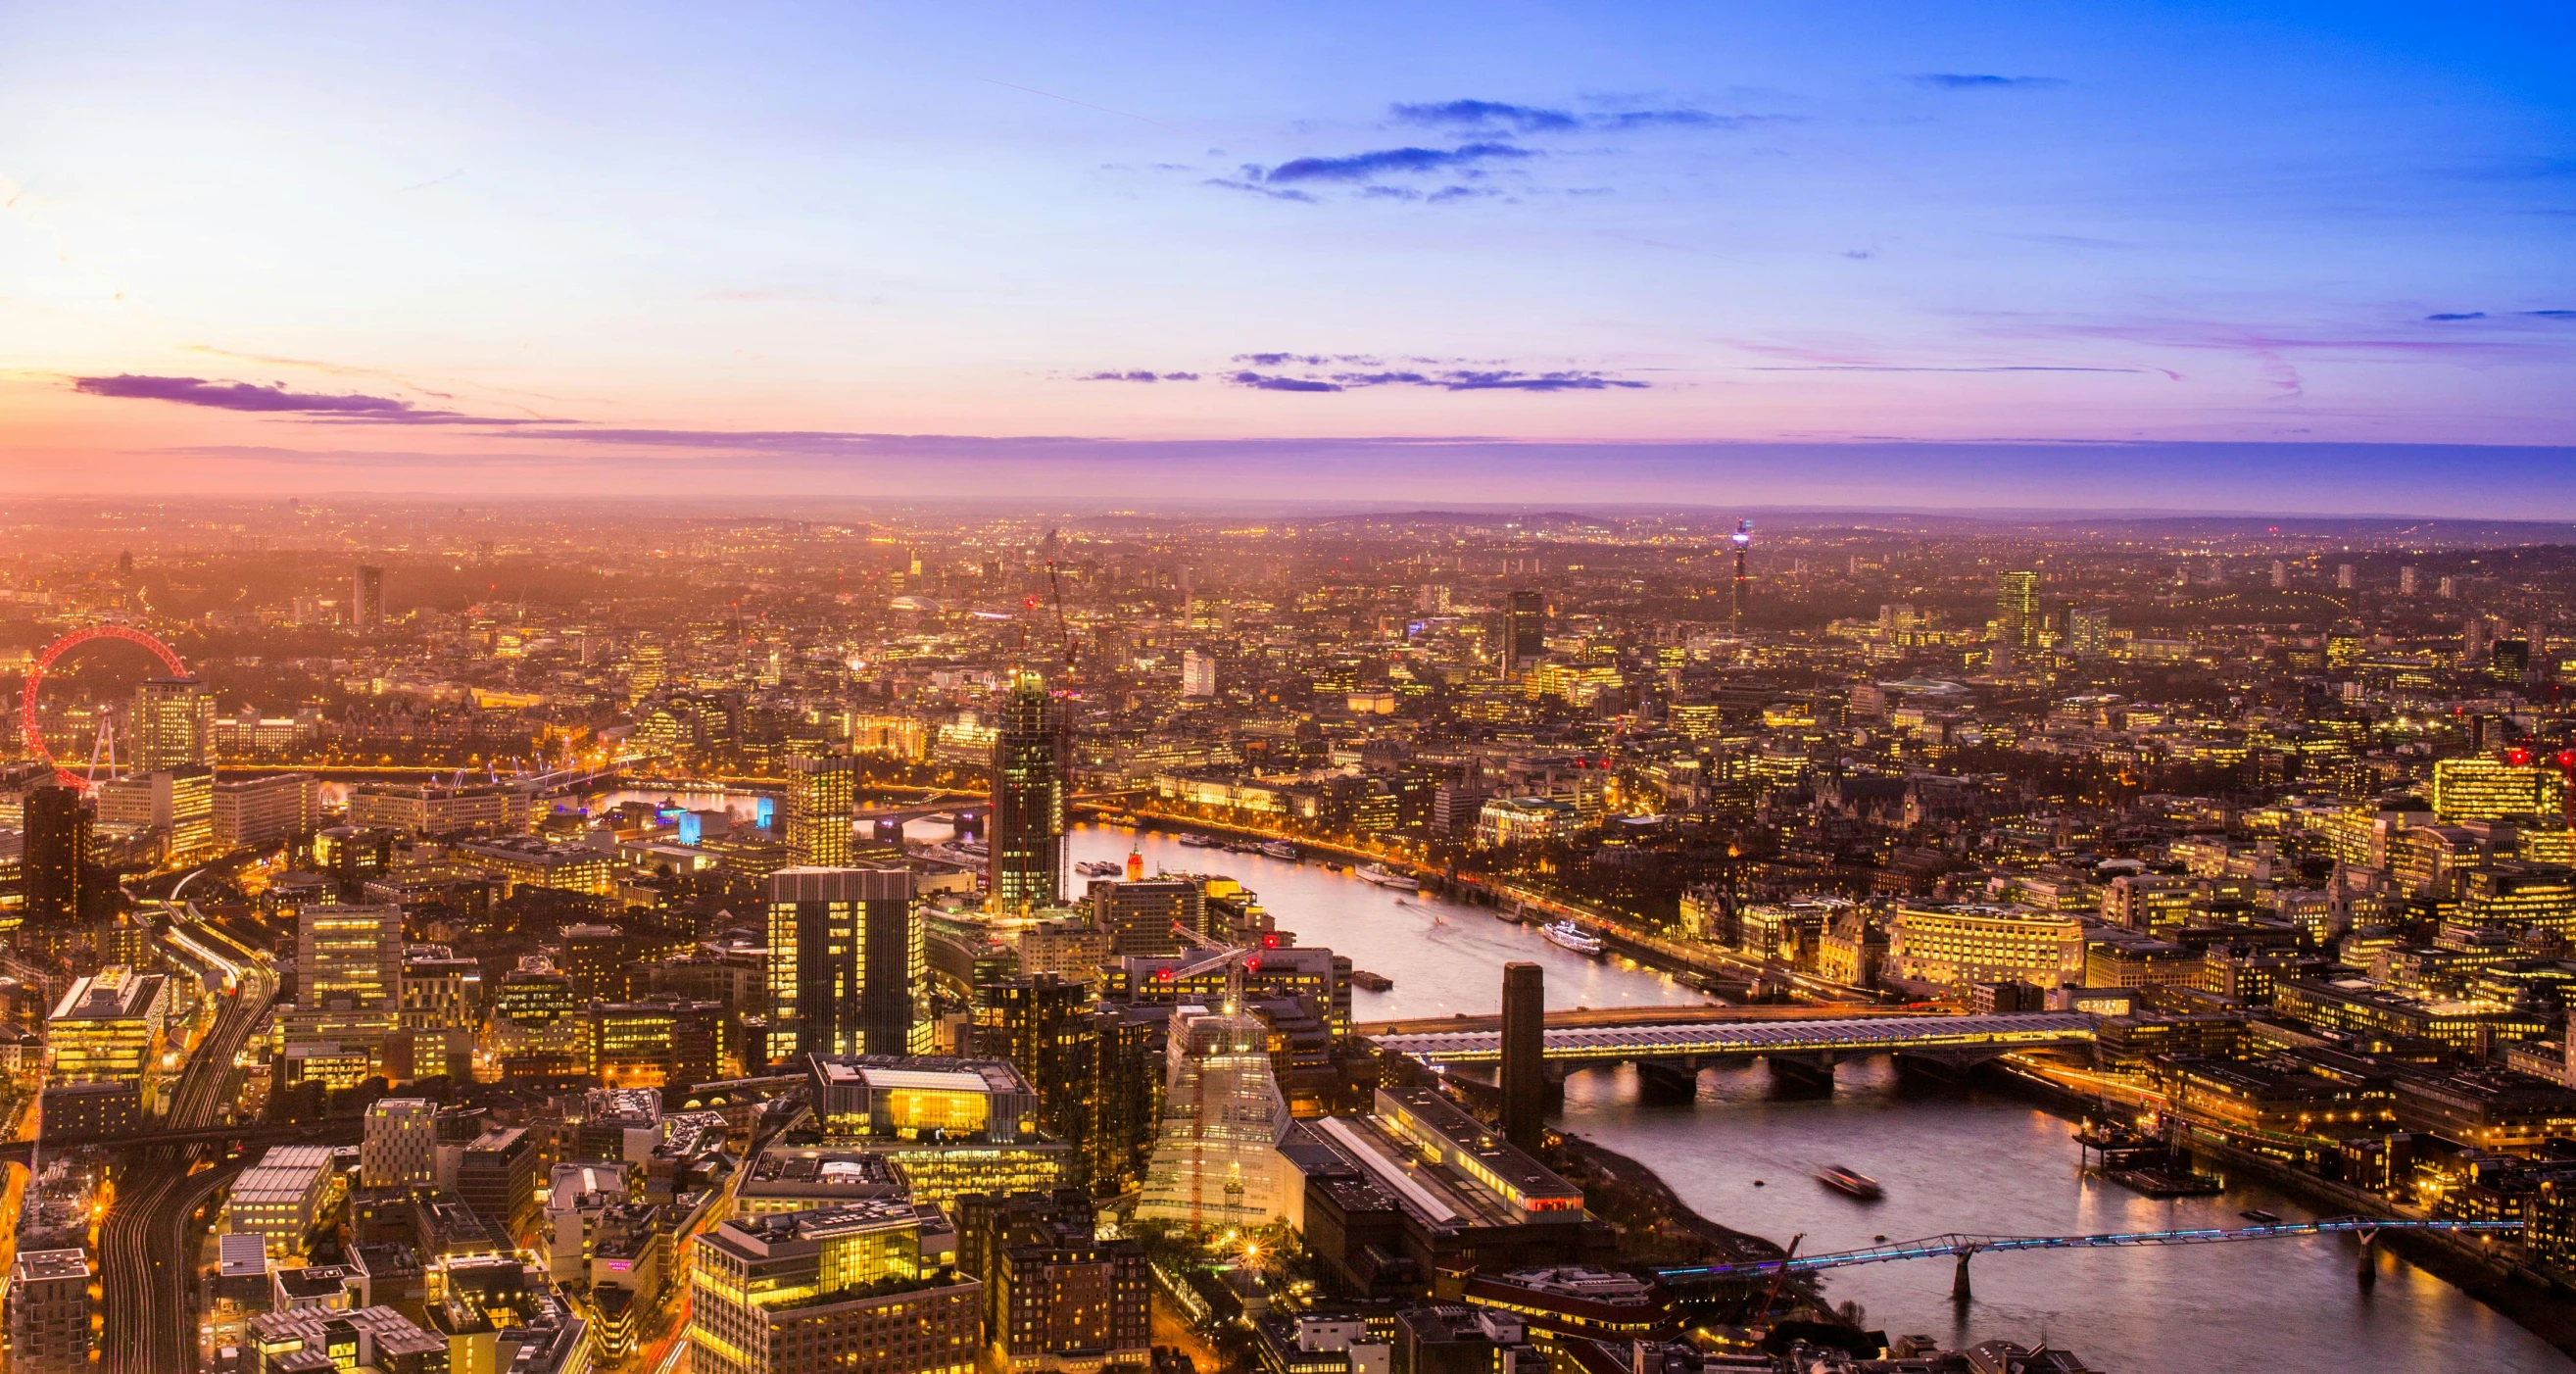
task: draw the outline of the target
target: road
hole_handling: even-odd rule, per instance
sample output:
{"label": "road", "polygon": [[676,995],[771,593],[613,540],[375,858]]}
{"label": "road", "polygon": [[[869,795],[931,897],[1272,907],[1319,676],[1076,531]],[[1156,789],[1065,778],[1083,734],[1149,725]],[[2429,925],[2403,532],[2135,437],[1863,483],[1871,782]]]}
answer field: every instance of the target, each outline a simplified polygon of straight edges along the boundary
{"label": "road", "polygon": [[[190,1173],[212,1146],[178,1146],[136,1151],[126,1162],[100,1235],[104,1327],[101,1345],[102,1374],[188,1374],[197,1367],[198,1345],[195,1326],[197,1209],[213,1200],[244,1166],[238,1161]],[[174,922],[170,943],[178,956],[210,971],[208,982],[217,988],[217,1018],[181,1072],[162,1128],[177,1131],[220,1125],[235,1059],[278,991],[279,981],[264,959],[215,940],[200,940],[187,934],[194,908]]]}
{"label": "road", "polygon": [[779,1131],[775,1128],[754,1137],[747,1146],[743,1166],[726,1179],[720,1198],[704,1212],[702,1223],[674,1239],[668,1263],[669,1274],[662,1299],[655,1306],[660,1316],[624,1366],[657,1374],[672,1374],[687,1360],[690,1347],[687,1332],[692,1310],[694,1236],[729,1218],[735,1190],[761,1152]]}

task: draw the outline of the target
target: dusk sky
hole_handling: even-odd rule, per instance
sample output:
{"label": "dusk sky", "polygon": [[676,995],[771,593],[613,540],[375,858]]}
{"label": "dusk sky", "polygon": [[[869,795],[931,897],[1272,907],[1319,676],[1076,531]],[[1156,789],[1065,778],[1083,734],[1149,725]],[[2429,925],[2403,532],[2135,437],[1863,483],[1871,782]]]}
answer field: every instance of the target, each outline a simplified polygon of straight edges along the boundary
{"label": "dusk sky", "polygon": [[2576,517],[2576,20],[2567,6],[2034,4],[406,5],[108,6],[19,2],[0,38],[0,493],[784,494],[1025,496],[1115,508],[1219,498],[2153,508]]}

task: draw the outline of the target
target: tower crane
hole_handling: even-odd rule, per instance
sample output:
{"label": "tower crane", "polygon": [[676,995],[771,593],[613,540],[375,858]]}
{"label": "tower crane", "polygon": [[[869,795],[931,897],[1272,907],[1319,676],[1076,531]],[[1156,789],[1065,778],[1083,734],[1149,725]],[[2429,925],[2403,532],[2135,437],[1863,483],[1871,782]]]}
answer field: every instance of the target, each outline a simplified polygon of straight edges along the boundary
{"label": "tower crane", "polygon": [[1062,644],[1062,670],[1068,681],[1073,676],[1077,657],[1077,639],[1070,630],[1064,611],[1058,560],[1060,542],[1057,531],[1051,529],[1045,542],[1045,565],[1049,582],[1049,592],[1059,637]]}
{"label": "tower crane", "polygon": [[1176,920],[1171,929],[1178,938],[1198,952],[1198,957],[1189,959],[1170,970],[1167,978],[1176,982],[1222,966],[1226,972],[1226,988],[1223,1009],[1228,1016],[1239,1013],[1243,1004],[1246,968],[1258,968],[1259,947],[1227,944],[1210,938]]}

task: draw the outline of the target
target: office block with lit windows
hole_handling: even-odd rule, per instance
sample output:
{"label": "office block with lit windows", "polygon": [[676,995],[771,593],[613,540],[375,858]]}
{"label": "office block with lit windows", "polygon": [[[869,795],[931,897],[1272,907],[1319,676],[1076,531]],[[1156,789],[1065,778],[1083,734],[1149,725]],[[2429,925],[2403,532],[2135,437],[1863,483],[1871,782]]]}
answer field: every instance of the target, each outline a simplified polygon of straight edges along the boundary
{"label": "office block with lit windows", "polygon": [[982,1342],[983,1283],[948,1268],[923,1264],[920,1217],[910,1200],[879,1199],[779,1215],[726,1221],[695,1238],[689,1334],[695,1374],[970,1374]]}
{"label": "office block with lit windows", "polygon": [[1038,1128],[1039,1097],[1009,1061],[934,1057],[816,1055],[808,1059],[814,1115],[828,1143],[860,1146],[886,1157],[903,1175],[917,1201],[941,1203],[969,1191],[1052,1191],[1068,1178],[1072,1165],[1072,1146],[1044,1135]]}
{"label": "office block with lit windows", "polygon": [[1080,1189],[1048,1194],[966,1194],[956,1200],[960,1268],[985,1283],[987,1339],[1013,1371],[1034,1370],[1057,1374],[1089,1374],[1106,1366],[1146,1364],[1150,1357],[1147,1261],[1140,1243],[1132,1239],[1100,1240],[1095,1232],[1095,1205]]}

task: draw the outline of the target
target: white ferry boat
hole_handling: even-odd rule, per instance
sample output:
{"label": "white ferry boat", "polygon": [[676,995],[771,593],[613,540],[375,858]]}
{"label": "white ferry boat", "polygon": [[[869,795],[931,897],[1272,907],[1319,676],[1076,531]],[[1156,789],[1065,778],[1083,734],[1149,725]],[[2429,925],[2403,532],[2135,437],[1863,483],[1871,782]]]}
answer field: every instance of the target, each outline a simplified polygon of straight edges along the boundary
{"label": "white ferry boat", "polygon": [[1546,939],[1559,946],[1589,956],[1597,956],[1603,952],[1605,944],[1598,938],[1568,920],[1544,927],[1542,933]]}
{"label": "white ferry boat", "polygon": [[1284,840],[1270,840],[1262,843],[1259,847],[1260,852],[1270,857],[1285,860],[1295,860],[1298,856],[1294,845]]}
{"label": "white ferry boat", "polygon": [[1377,886],[1405,891],[1419,891],[1420,882],[1411,876],[1393,871],[1380,864],[1373,863],[1358,869],[1355,875]]}

